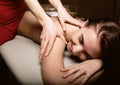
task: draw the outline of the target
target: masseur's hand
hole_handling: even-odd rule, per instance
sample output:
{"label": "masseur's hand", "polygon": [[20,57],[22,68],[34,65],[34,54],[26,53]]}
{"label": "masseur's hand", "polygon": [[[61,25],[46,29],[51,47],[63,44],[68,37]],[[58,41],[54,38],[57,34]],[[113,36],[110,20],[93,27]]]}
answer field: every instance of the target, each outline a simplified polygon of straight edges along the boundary
{"label": "masseur's hand", "polygon": [[66,78],[70,77],[69,82],[72,83],[73,82],[81,76],[84,75],[84,79],[81,81],[80,85],[81,85],[85,84],[90,77],[102,67],[102,61],[99,59],[91,59],[93,60],[89,60],[83,61],[83,62],[78,64],[74,66],[68,67],[61,69],[62,72],[65,72],[63,76],[61,77]]}
{"label": "masseur's hand", "polygon": [[77,20],[72,17],[66,10],[63,6],[59,6],[57,12],[58,10],[58,17],[62,26],[63,30],[65,31],[66,30],[65,23],[65,22],[76,25],[76,26],[81,27],[82,25],[82,23],[81,23]]}
{"label": "masseur's hand", "polygon": [[66,41],[61,31],[63,31],[57,28],[57,27],[51,18],[47,18],[45,22],[44,24],[43,22],[43,26],[42,24],[43,28],[42,33],[40,37],[41,43],[40,59],[42,59],[43,55],[44,56],[50,55],[49,54],[54,44],[54,40],[55,42],[56,37],[60,37],[65,43]]}

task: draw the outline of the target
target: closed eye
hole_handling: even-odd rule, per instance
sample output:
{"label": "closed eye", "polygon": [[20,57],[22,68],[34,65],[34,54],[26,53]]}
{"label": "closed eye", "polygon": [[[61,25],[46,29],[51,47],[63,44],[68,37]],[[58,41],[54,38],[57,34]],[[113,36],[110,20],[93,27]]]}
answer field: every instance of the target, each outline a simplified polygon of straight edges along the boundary
{"label": "closed eye", "polygon": [[79,40],[80,44],[84,45],[84,41],[83,34],[79,37]]}

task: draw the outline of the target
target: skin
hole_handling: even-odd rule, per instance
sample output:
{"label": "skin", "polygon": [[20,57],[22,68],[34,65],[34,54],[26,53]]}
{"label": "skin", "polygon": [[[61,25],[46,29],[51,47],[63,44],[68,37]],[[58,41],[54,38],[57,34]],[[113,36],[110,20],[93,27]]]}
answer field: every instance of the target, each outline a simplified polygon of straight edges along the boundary
{"label": "skin", "polygon": [[83,27],[79,29],[74,31],[75,32],[69,33],[67,33],[71,35],[70,36],[68,39],[68,43],[67,47],[69,52],[70,52],[74,55],[78,57],[82,60],[97,58],[99,58],[101,53],[100,44],[100,40],[98,35],[97,34],[98,30],[97,30],[96,26],[88,26],[90,27],[84,26],[86,27]]}
{"label": "skin", "polygon": [[[51,18],[46,14],[44,10],[41,6],[38,0],[24,0],[30,10],[36,18],[38,20],[38,24],[40,24],[41,25],[43,29],[41,34],[39,38],[40,38],[41,45],[40,60],[43,56],[44,53],[46,57],[50,52],[54,44],[54,42],[56,38],[56,36],[60,37],[65,43],[66,41],[60,30],[59,30]],[[65,22],[70,22],[68,23],[74,24],[78,26],[80,26],[79,22],[76,20],[71,16],[69,14],[63,6],[61,2],[61,0],[49,0],[49,1],[58,12],[58,15],[60,16],[58,16],[62,26],[61,30],[62,28],[65,32]]]}
{"label": "skin", "polygon": [[[66,24],[67,29],[66,32],[65,36],[68,42],[67,49],[68,47],[68,51],[69,51],[73,54],[78,57],[80,57],[81,61],[82,60],[88,59],[86,58],[86,54],[84,53],[90,54],[88,55],[92,57],[90,58],[96,58],[100,57],[98,56],[100,53],[99,39],[97,35],[97,31],[96,31],[95,27],[83,27],[80,29],[77,27],[73,25]],[[24,17],[21,22],[19,26],[18,33],[19,34],[20,34],[32,39],[33,40],[38,43],[40,43],[39,39],[39,35],[40,35],[42,31],[42,27],[40,26],[38,21],[37,20],[32,13],[28,11],[28,12],[25,13]],[[81,38],[81,35],[84,36],[84,44],[82,44],[79,42],[79,38]],[[53,22],[54,21],[57,23],[59,23],[57,19],[55,18],[53,18]],[[59,24],[57,26],[60,30],[61,25]],[[80,56],[79,52],[80,54],[81,52],[81,57]],[[91,45],[88,44],[91,43]],[[81,58],[82,56],[84,58]],[[28,17],[30,16],[31,18]],[[90,29],[93,28],[95,29]],[[25,28],[27,29],[24,29]],[[95,53],[92,53],[93,52]]]}
{"label": "skin", "polygon": [[[82,85],[85,84],[85,83],[89,85],[89,84],[97,79],[104,71],[105,70],[101,69],[102,62],[100,61],[102,60],[97,59],[93,59],[91,60],[87,60],[78,64],[72,66],[66,67],[61,69],[61,72],[65,72],[62,74],[62,77],[65,79],[69,79],[68,82],[72,83],[77,81],[78,80],[80,81],[76,84]],[[82,79],[81,76],[84,76]],[[95,65],[97,66],[94,66]],[[98,70],[99,69],[101,70]]]}
{"label": "skin", "polygon": [[[63,54],[65,47],[66,44],[65,43],[61,38],[57,37],[54,44],[53,48],[50,53],[47,57],[43,57],[42,60],[42,74],[43,80],[45,84],[50,84],[59,85],[61,84],[65,85],[69,85],[69,83],[68,81],[72,80],[71,79],[71,77],[63,78],[61,77],[65,74],[69,72],[65,71],[64,70],[64,69],[60,71],[61,68],[64,68],[63,59]],[[19,26],[18,30],[18,34],[22,35],[31,39],[38,43],[40,43],[39,36],[40,36],[42,32],[42,28],[35,16],[29,11],[27,11],[24,15]],[[75,85],[79,84],[84,80],[82,79],[86,78],[83,83],[95,72],[96,72],[98,73],[94,74],[94,76],[90,78],[89,82],[93,81],[95,79],[102,74],[103,71],[101,71],[97,72],[100,68],[101,68],[102,64],[100,60],[94,60],[92,61],[84,62],[84,64],[78,64],[84,67],[87,66],[88,69],[81,68],[84,70],[84,71],[79,78],[78,76],[76,81],[74,81],[74,77],[73,80],[74,82],[71,84]],[[66,36],[66,37],[67,38],[68,42],[72,42],[68,40],[75,39],[69,36],[73,36],[74,33],[71,32],[75,32],[76,34],[75,30],[79,30],[77,29],[79,28],[73,25],[66,24],[66,27],[70,29],[68,31],[66,28],[66,34],[64,34],[62,30],[61,29],[62,34]],[[61,26],[59,22],[56,18],[51,19],[56,23],[56,25],[60,30],[61,28]],[[90,69],[88,68],[91,62],[94,62],[93,65],[95,64],[98,65],[94,67],[94,65],[91,70],[92,71],[88,70]],[[82,74],[87,71],[89,72],[87,72],[89,76],[82,75]],[[62,47],[59,49],[57,48]],[[76,49],[75,47],[74,49]],[[78,67],[80,67],[79,65]],[[80,71],[79,73],[81,73]],[[72,72],[71,74],[73,74]],[[29,18],[30,17],[32,18]],[[68,46],[69,48],[69,45]]]}

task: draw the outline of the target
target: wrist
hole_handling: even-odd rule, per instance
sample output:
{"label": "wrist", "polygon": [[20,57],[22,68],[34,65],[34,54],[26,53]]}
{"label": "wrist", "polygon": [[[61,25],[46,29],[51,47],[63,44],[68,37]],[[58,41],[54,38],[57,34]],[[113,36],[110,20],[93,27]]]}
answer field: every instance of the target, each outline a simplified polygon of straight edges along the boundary
{"label": "wrist", "polygon": [[41,17],[37,16],[37,18],[39,22],[42,26],[48,21],[49,17],[48,15],[44,15]]}
{"label": "wrist", "polygon": [[61,0],[49,0],[49,1],[54,8],[58,11],[59,9],[64,8],[62,3]]}
{"label": "wrist", "polygon": [[44,15],[43,18],[39,18],[38,16],[38,19],[39,23],[43,26],[47,23],[45,22],[49,22],[51,20],[49,16],[48,15]]}
{"label": "wrist", "polygon": [[57,11],[62,10],[62,11],[66,10],[64,6],[62,4],[58,6],[57,7],[56,9]]}

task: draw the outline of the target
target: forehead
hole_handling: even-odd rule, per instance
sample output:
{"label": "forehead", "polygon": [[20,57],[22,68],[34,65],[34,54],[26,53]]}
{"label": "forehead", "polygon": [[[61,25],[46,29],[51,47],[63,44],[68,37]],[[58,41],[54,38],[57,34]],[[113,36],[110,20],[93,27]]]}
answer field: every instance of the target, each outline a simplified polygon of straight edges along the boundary
{"label": "forehead", "polygon": [[87,28],[86,32],[83,34],[84,38],[84,47],[86,52],[93,58],[98,58],[99,57],[101,53],[100,44],[100,40],[97,34],[97,27],[96,26],[92,26],[88,28]]}

